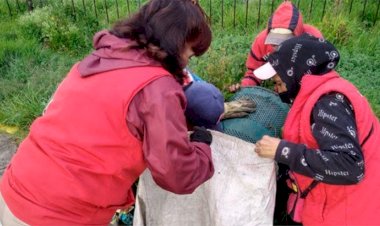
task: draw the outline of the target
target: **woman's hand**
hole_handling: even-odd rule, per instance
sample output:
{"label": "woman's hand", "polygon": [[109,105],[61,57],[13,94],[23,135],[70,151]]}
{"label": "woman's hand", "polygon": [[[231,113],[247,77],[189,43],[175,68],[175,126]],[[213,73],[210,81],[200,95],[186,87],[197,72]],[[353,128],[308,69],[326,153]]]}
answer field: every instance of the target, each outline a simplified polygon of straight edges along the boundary
{"label": "woman's hand", "polygon": [[265,135],[264,135],[262,139],[256,142],[255,152],[261,157],[273,159],[275,158],[276,151],[281,139],[276,138]]}
{"label": "woman's hand", "polygon": [[230,93],[234,93],[240,90],[241,86],[240,87],[240,83],[235,83],[237,84],[233,84],[228,87]]}

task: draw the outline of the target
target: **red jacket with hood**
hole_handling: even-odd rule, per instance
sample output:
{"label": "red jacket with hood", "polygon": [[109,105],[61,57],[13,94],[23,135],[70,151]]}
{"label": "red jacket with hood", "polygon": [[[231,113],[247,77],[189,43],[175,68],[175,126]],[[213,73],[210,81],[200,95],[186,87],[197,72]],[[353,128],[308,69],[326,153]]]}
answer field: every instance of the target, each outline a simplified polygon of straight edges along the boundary
{"label": "red jacket with hood", "polygon": [[133,42],[115,37],[104,30],[96,35],[94,41],[97,50],[73,67],[56,91],[44,114],[33,122],[28,137],[23,141],[4,174],[1,185],[1,193],[8,207],[17,218],[31,225],[108,225],[116,209],[129,207],[135,201],[131,186],[142,172],[148,167],[155,181],[164,188],[175,193],[190,193],[200,184],[212,176],[213,172],[210,147],[204,143],[190,142],[188,138],[184,110],[186,101],[181,85],[165,70],[145,55],[143,51],[134,50],[124,51]]}
{"label": "red jacket with hood", "polygon": [[248,55],[246,62],[246,66],[247,70],[241,82],[241,86],[250,86],[259,85],[261,81],[253,75],[253,71],[265,63],[266,63],[268,55],[273,52],[274,49],[272,45],[265,45],[265,41],[268,33],[271,29],[276,28],[285,28],[291,30],[296,37],[304,33],[308,33],[316,37],[322,37],[321,32],[316,28],[312,26],[307,24],[303,24],[302,16],[300,12],[295,5],[288,1],[285,1],[277,8],[269,20],[267,28],[260,32],[252,44],[251,49]]}
{"label": "red jacket with hood", "polygon": [[[351,83],[343,79],[334,71],[322,76],[305,75],[302,79],[302,86],[290,110],[284,126],[284,139],[296,143],[302,143],[307,144],[308,148],[317,149],[318,145],[312,134],[310,116],[313,108],[318,99],[325,94],[332,92],[338,92],[347,97],[353,107],[358,131],[358,136],[362,149],[364,157],[364,161],[365,175],[363,180],[357,184],[353,185],[333,185],[320,183],[310,191],[305,200],[302,215],[302,223],[305,225],[380,225],[380,194],[379,190],[380,174],[380,154],[379,150],[380,144],[380,125],[378,120],[372,111],[368,102]],[[311,184],[313,179],[293,172],[302,192]]]}

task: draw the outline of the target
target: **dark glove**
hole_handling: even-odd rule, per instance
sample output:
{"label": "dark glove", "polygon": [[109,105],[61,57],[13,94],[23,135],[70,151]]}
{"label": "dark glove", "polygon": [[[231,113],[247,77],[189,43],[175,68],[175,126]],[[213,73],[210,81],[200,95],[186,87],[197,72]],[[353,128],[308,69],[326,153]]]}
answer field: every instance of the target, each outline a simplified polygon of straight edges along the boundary
{"label": "dark glove", "polygon": [[247,99],[241,99],[239,100],[227,102],[224,103],[225,111],[224,109],[223,119],[231,118],[235,118],[248,116],[248,115],[256,110],[256,104],[253,100]]}
{"label": "dark glove", "polygon": [[203,127],[200,127],[196,126],[193,128],[194,132],[190,135],[190,141],[195,142],[200,142],[205,143],[209,145],[211,144],[212,140],[212,135],[210,131],[209,131]]}

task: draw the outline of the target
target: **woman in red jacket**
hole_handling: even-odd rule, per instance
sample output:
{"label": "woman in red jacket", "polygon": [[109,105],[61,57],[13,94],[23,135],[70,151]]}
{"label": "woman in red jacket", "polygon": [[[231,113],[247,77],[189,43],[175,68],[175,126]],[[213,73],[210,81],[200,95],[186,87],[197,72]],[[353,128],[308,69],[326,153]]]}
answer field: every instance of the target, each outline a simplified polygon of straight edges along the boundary
{"label": "woman in red jacket", "polygon": [[151,171],[156,183],[166,190],[180,194],[192,193],[198,186],[210,178],[214,171],[211,156],[210,144],[212,139],[211,133],[203,129],[198,129],[188,138],[184,111],[186,104],[186,99],[181,85],[184,77],[183,70],[191,56],[199,56],[206,52],[211,42],[211,33],[206,16],[196,0],[151,0],[129,19],[118,21],[110,31],[101,31],[94,36],[94,51],[74,66],[57,89],[43,115],[34,121],[26,138],[22,143],[5,172],[1,183],[0,218],[3,225],[107,225],[116,209],[124,209],[134,203],[134,196],[130,187],[147,167]]}
{"label": "woman in red jacket", "polygon": [[283,101],[292,104],[291,108],[285,122],[282,140],[273,137],[265,136],[257,142],[255,151],[262,157],[271,158],[289,167],[290,180],[288,185],[293,191],[288,198],[288,213],[297,221],[301,222],[305,225],[380,225],[380,195],[378,191],[380,178],[380,171],[379,167],[380,155],[378,148],[380,144],[380,124],[367,101],[351,83],[340,77],[334,69],[338,62],[340,57],[338,52],[332,44],[325,40],[306,34],[283,42],[273,54],[269,55],[268,63],[255,70],[254,74],[262,80],[272,78],[275,84],[275,89]]}

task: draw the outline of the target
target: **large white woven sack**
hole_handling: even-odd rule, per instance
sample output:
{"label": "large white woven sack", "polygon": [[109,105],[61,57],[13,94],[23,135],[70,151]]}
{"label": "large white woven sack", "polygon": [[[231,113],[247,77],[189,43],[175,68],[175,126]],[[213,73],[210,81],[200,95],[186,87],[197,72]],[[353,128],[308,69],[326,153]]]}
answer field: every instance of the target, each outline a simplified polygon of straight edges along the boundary
{"label": "large white woven sack", "polygon": [[161,189],[153,180],[148,169],[140,178],[136,198],[135,212],[133,226],[234,226],[273,225],[273,217],[275,201],[276,185],[275,165],[273,160],[266,159],[258,157],[254,150],[254,144],[246,142],[240,139],[224,134],[218,132],[212,131],[213,141],[211,146],[215,172],[213,177],[199,187],[191,195],[178,195]]}

